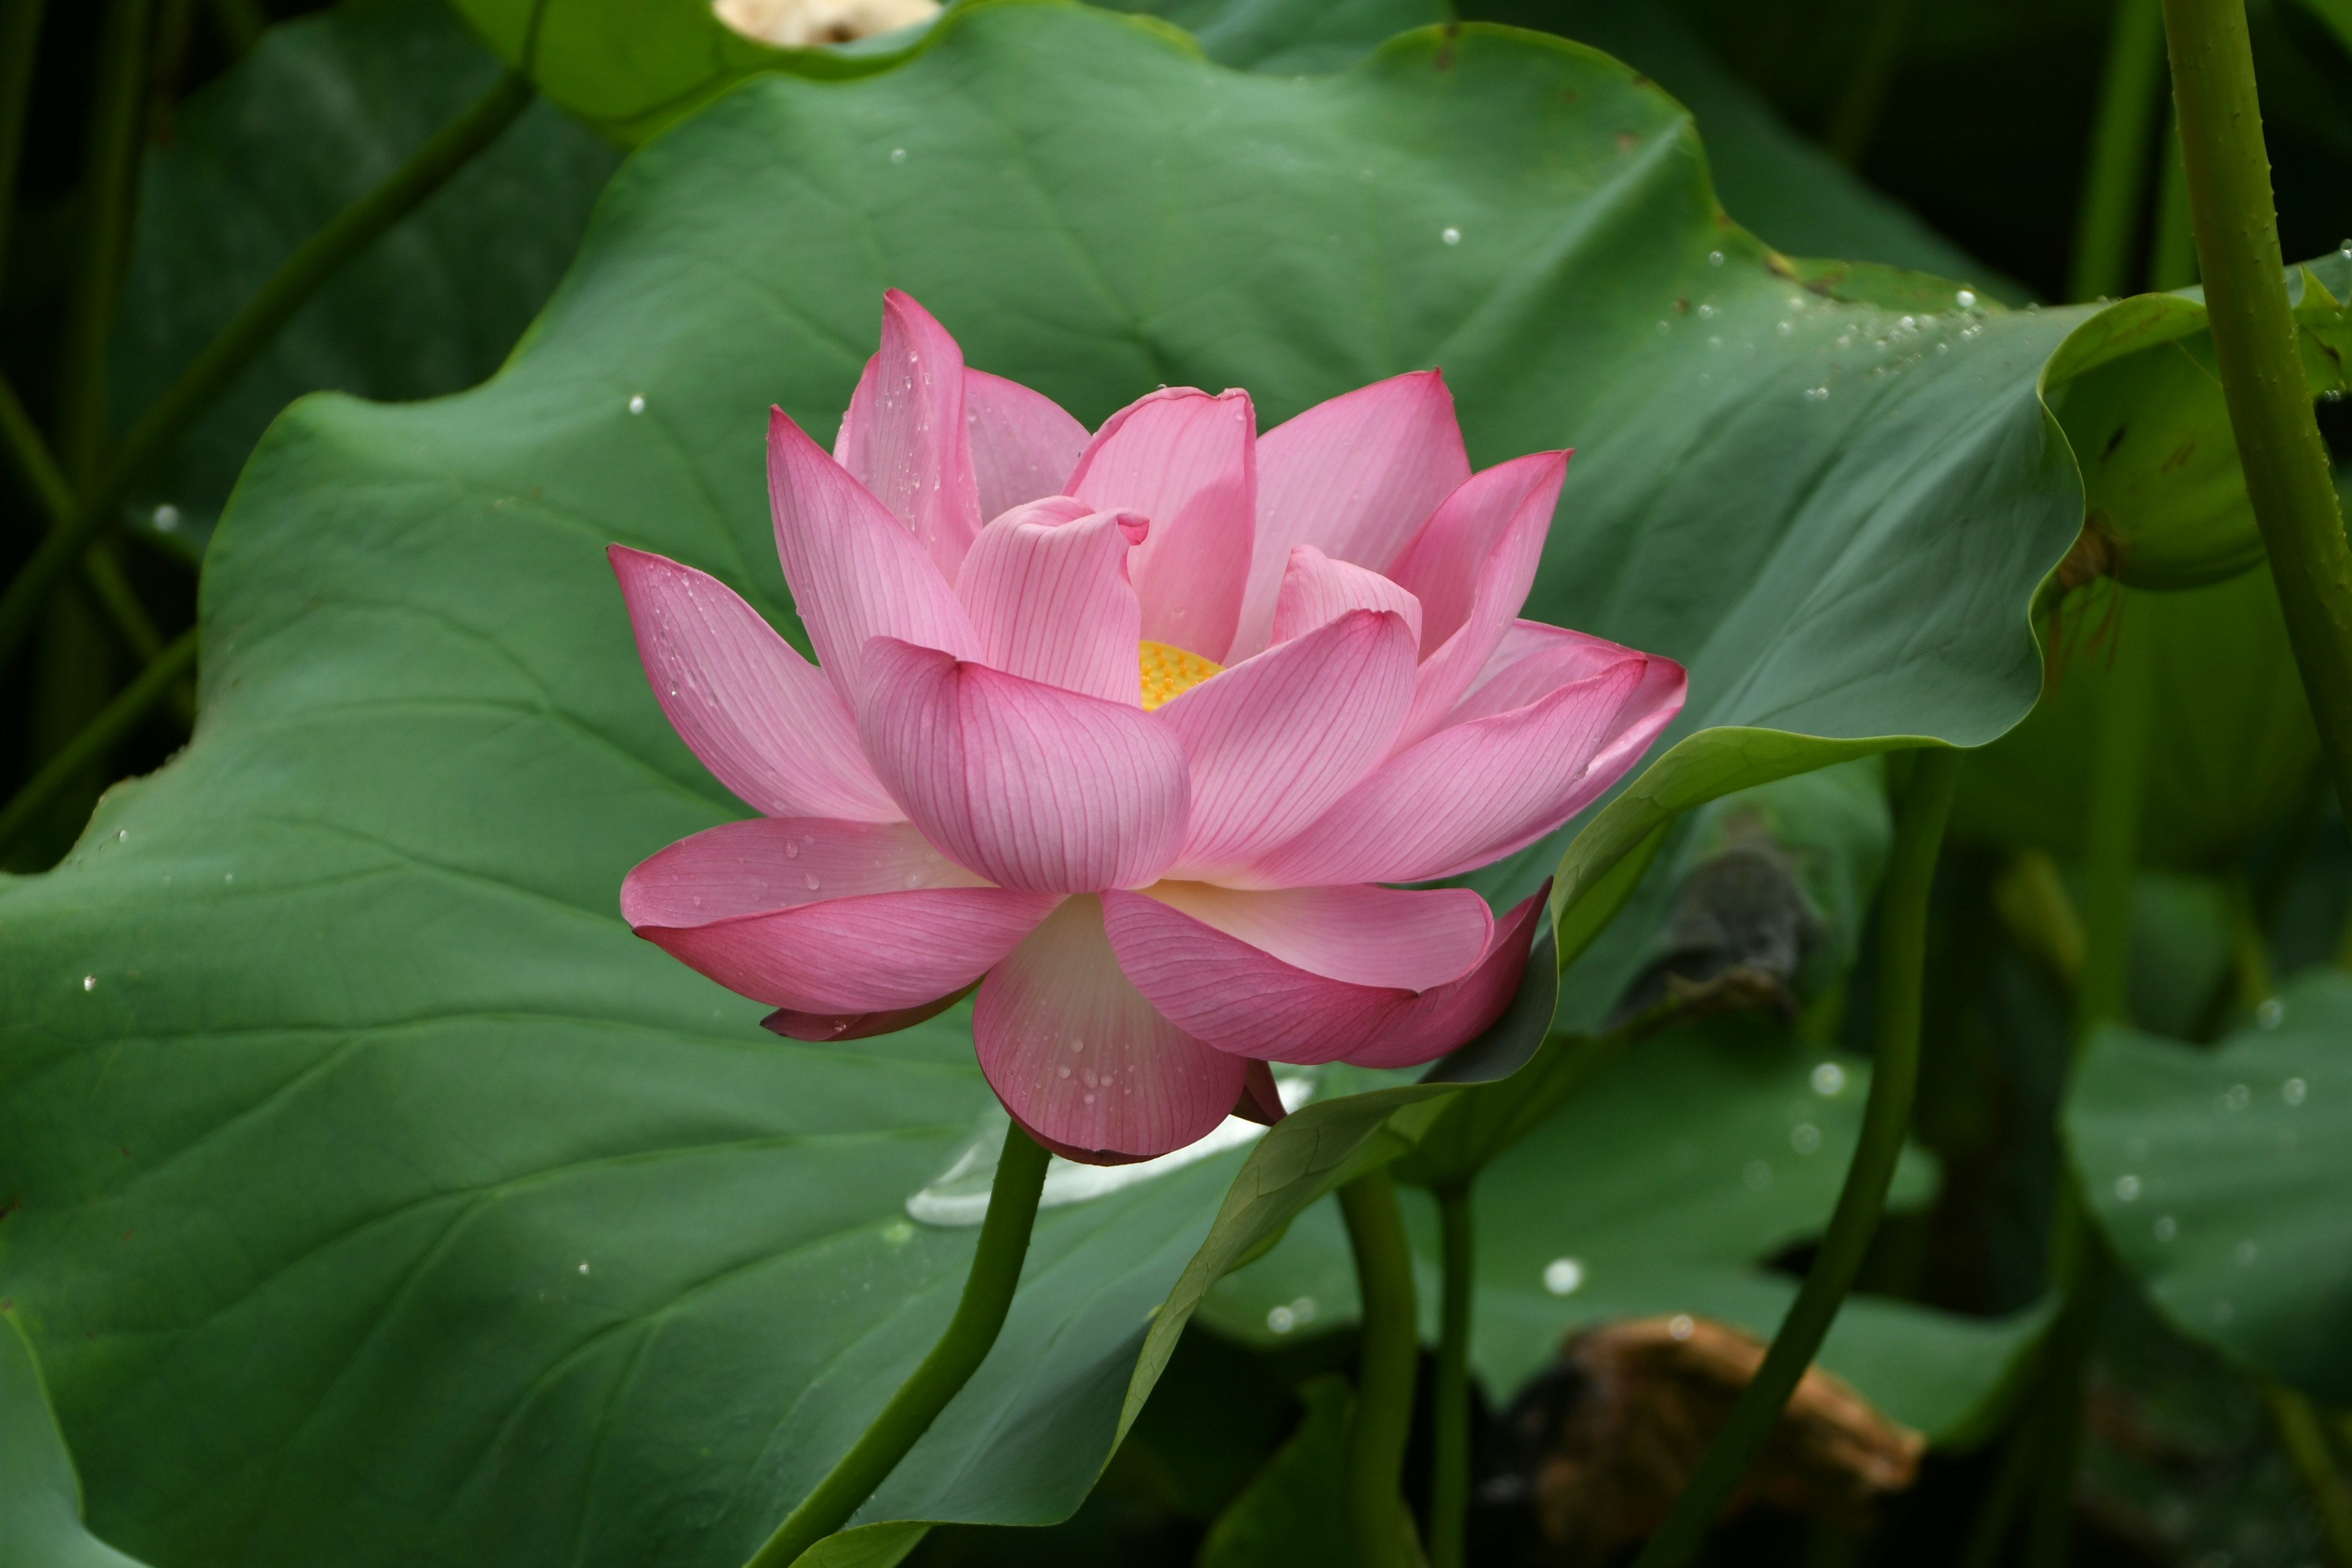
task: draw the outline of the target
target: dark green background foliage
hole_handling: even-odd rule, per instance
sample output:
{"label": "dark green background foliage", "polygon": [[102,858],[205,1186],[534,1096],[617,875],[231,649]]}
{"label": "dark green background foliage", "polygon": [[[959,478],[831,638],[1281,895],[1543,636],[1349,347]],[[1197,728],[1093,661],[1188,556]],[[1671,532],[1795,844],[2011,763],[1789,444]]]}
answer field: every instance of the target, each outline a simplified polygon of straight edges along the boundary
{"label": "dark green background foliage", "polygon": [[[1427,0],[1187,0],[1135,18],[1066,4],[964,4],[930,30],[785,53],[728,34],[698,0],[555,0],[530,65],[543,97],[480,158],[337,275],[142,481],[92,572],[67,580],[0,695],[0,773],[31,777],[165,637],[201,624],[202,670],[1,850],[0,1069],[0,1563],[738,1563],[866,1422],[947,1321],[973,1232],[912,1219],[906,1200],[1002,1129],[958,1010],[895,1037],[827,1049],[764,1035],[753,1008],[631,940],[614,906],[621,873],[661,844],[740,813],[672,736],[646,689],[601,551],[616,539],[712,570],[802,642],[770,543],[760,439],[769,402],[829,437],[893,285],[929,305],[978,366],[1040,386],[1090,424],[1158,383],[1249,387],[1264,426],[1374,377],[1442,364],[1475,460],[1577,447],[1529,613],[1685,660],[1691,700],[1643,773],[1601,811],[1471,880],[1499,903],[1559,873],[1560,1029],[1519,1077],[1461,1092],[1336,1068],[1275,1133],[1079,1203],[1054,1186],[999,1350],[824,1562],[1299,1563],[1329,1538],[1357,1298],[1330,1188],[1378,1163],[1436,1184],[1479,1164],[1477,1374],[1497,1409],[1580,1327],[1680,1310],[1769,1335],[1833,1200],[1870,1077],[1873,907],[1906,745],[1973,747],[1933,910],[1927,1084],[1886,1223],[1822,1362],[1935,1445],[1923,1482],[1874,1521],[1750,1519],[1722,1543],[1738,1562],[1950,1561],[1991,1484],[2053,1313],[2045,1267],[2055,1197],[2075,1176],[2121,1267],[2095,1356],[2082,1560],[2306,1562],[2312,1517],[2257,1402],[2273,1385],[2352,1401],[2341,1350],[2347,1000],[2326,962],[2352,875],[2264,572],[2167,593],[2052,577],[2092,510],[2137,538],[2184,525],[2252,538],[2196,300],[2061,306],[2105,4],[1465,5],[1465,29]],[[372,0],[278,19],[226,1],[157,10],[131,247],[107,359],[110,429],[126,430],[292,250],[524,56],[526,0]],[[91,19],[62,5],[47,19],[0,300],[0,371],[52,423],[73,239],[86,226]],[[2166,698],[2147,767],[2132,1009],[2063,1081],[2095,738],[2118,675],[2148,669]],[[2253,9],[2288,254],[2321,255],[2352,225],[2352,64],[2326,8]],[[2352,254],[2327,254],[2298,287],[2315,395],[2339,395]],[[2197,449],[2195,497],[2100,466],[2124,426]],[[1438,1281],[1433,1210],[1407,1194],[1430,1332]],[[28,553],[41,521],[8,489],[0,557]],[[1525,1521],[1498,1504],[1473,1532],[1493,1562]],[[1731,1015],[1643,1023],[1665,998]]]}

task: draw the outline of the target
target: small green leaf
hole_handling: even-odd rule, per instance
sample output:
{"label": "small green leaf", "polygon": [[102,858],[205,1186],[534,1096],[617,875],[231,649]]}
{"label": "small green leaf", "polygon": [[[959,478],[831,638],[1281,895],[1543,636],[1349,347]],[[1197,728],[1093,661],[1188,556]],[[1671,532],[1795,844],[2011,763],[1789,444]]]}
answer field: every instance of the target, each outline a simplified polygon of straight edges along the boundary
{"label": "small green leaf", "polygon": [[895,1568],[928,1534],[929,1526],[918,1523],[895,1522],[853,1528],[822,1540],[794,1559],[793,1568]]}
{"label": "small green leaf", "polygon": [[2352,1180],[2352,978],[2330,969],[2302,975],[2275,998],[2279,1010],[2214,1048],[2189,1047],[2112,1025],[2094,1037],[2067,1100],[2064,1126],[2086,1200],[2118,1258],[2174,1326],[2262,1375],[2302,1388],[2329,1405],[2352,1404],[2352,1355],[2343,1328],[2352,1314],[2352,1215],[2343,1200]]}

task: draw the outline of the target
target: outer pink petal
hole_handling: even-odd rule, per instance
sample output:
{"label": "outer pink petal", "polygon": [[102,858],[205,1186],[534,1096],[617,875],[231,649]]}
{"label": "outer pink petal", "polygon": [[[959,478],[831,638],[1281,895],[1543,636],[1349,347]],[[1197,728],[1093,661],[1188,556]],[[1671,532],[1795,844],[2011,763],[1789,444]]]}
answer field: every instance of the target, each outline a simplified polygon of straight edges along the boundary
{"label": "outer pink petal", "polygon": [[898,1032],[938,1016],[962,999],[976,987],[976,982],[929,1002],[908,1007],[855,1013],[815,1013],[780,1008],[761,1020],[762,1026],[784,1037],[806,1041],[846,1041],[875,1037]]}
{"label": "outer pink petal", "polygon": [[754,809],[769,814],[893,822],[901,816],[858,750],[854,721],[834,689],[744,601],[718,579],[658,555],[614,545],[606,552],[623,591],[649,684],[674,729],[718,780]]}
{"label": "outer pink petal", "polygon": [[1131,510],[1150,519],[1152,530],[1131,563],[1142,613],[1142,636],[1223,662],[1232,645],[1250,563],[1256,503],[1255,415],[1246,393],[1232,390],[1213,397],[1193,389],[1162,389],[1112,415],[1080,458],[1068,482],[1069,492],[1100,510]]}
{"label": "outer pink petal", "polygon": [[1130,549],[1145,538],[1148,525],[1140,516],[1127,512],[1092,512],[1082,500],[1057,496],[1006,511],[984,528],[965,559],[956,590],[971,616],[985,663],[1009,674],[1135,707],[1140,706],[1139,606],[1127,571]]}
{"label": "outer pink petal", "polygon": [[1537,827],[1498,853],[1507,853],[1541,836],[1586,808],[1635,764],[1683,708],[1686,695],[1686,672],[1679,663],[1655,656],[1646,656],[1638,682],[1618,711],[1615,732],[1594,755],[1580,780],[1554,808],[1549,825]]}
{"label": "outer pink petal", "polygon": [[1182,839],[1189,808],[1184,752],[1173,734],[1140,710],[1040,684],[892,638],[877,638],[866,650],[873,683],[859,715],[861,742],[887,789],[929,839],[965,866],[1000,885],[1041,892],[1076,892],[1149,883],[1171,861]]}
{"label": "outer pink petal", "polygon": [[1294,548],[1276,604],[1270,643],[1286,642],[1329,621],[1348,610],[1359,608],[1394,611],[1402,617],[1418,648],[1421,630],[1422,609],[1414,596],[1375,571],[1330,558],[1310,544]]}
{"label": "outer pink petal", "polygon": [[634,868],[623,884],[622,911],[637,933],[731,990],[782,1008],[830,1016],[917,1007],[968,985],[1009,951],[1054,908],[1054,897],[987,887],[935,852],[909,826],[762,817],[721,826],[671,846]]}
{"label": "outer pink petal", "polygon": [[1447,500],[1398,568],[1399,580],[1416,592],[1437,595],[1434,603],[1423,597],[1423,663],[1411,713],[1399,738],[1399,747],[1410,746],[1437,729],[1486,668],[1524,602],[1538,567],[1565,470],[1567,453],[1541,453],[1485,470]]}
{"label": "outer pink petal", "polygon": [[992,1087],[1018,1122],[1069,1157],[1109,1164],[1150,1158],[1194,1142],[1219,1125],[1242,1095],[1247,1068],[1241,1059],[1203,1046],[1156,1012],[1121,971],[1104,931],[1099,900],[1079,896],[1067,900],[986,978],[975,1004],[974,1036],[980,1064]]}
{"label": "outer pink petal", "polygon": [[1242,864],[1305,829],[1387,754],[1410,701],[1413,678],[1412,639],[1400,615],[1356,609],[1303,637],[1277,646],[1178,696],[1150,717],[1181,742],[1191,774],[1191,824],[1176,874],[1198,877]]}
{"label": "outer pink petal", "polygon": [[946,580],[953,581],[965,550],[983,520],[966,431],[966,375],[960,347],[941,325],[910,297],[895,289],[886,290],[879,348],[866,368],[836,438],[835,456],[840,464],[916,535]]}
{"label": "outer pink petal", "polygon": [[1514,620],[1464,700],[1445,718],[1451,724],[1528,706],[1561,686],[1594,676],[1628,658],[1654,658],[1630,647],[1582,633],[1535,621]]}
{"label": "outer pink petal", "polygon": [[1060,493],[1089,438],[1086,427],[1049,398],[1014,382],[967,367],[964,375],[965,417],[981,518],[985,521],[1017,505]]}
{"label": "outer pink petal", "polygon": [[1453,726],[1388,760],[1296,838],[1259,858],[1230,881],[1268,888],[1363,881],[1408,882],[1454,875],[1485,864],[1559,826],[1590,793],[1590,764],[1625,728],[1618,717],[1643,682],[1643,666],[1628,662],[1519,710]]}
{"label": "outer pink petal", "polygon": [[1335,558],[1385,573],[1443,500],[1471,477],[1450,395],[1438,371],[1402,374],[1315,405],[1270,432],[1260,442],[1259,526],[1234,658],[1255,653],[1267,644],[1277,595],[1293,546],[1310,543]]}
{"label": "outer pink petal", "polygon": [[1462,889],[1408,892],[1366,887],[1303,889],[1255,893],[1166,882],[1149,893],[1104,894],[1106,925],[1121,965],[1147,999],[1180,1026],[1214,1047],[1255,1058],[1308,1063],[1355,1056],[1407,1023],[1406,1035],[1419,1043],[1430,1031],[1410,1022],[1425,1016],[1444,1023],[1455,1016],[1430,1000],[1477,968],[1488,952],[1495,927],[1482,899]]}
{"label": "outer pink petal", "polygon": [[1344,1059],[1360,1066],[1379,1068],[1401,1068],[1428,1062],[1467,1043],[1498,1019],[1517,991],[1549,896],[1549,879],[1543,888],[1497,921],[1488,954],[1475,972],[1445,986],[1424,993],[1391,1020],[1380,1034]]}
{"label": "outer pink petal", "polygon": [[769,439],[770,489],[779,554],[788,584],[824,671],[854,710],[863,689],[862,658],[868,639],[882,635],[965,658],[978,657],[979,645],[963,608],[927,552],[877,500],[811,441],[781,409],[772,409]]}

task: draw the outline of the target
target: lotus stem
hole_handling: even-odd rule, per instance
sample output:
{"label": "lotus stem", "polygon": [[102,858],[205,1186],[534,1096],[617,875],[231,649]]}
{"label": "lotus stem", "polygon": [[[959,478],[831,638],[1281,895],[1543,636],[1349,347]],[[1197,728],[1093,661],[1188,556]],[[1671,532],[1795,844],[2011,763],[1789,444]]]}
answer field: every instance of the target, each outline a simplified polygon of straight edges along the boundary
{"label": "lotus stem", "polygon": [[1360,1562],[1366,1568],[1413,1568],[1417,1554],[1411,1538],[1411,1521],[1401,1492],[1402,1463],[1410,1428],[1418,1350],[1417,1312],[1411,1252],[1390,1173],[1383,1167],[1356,1178],[1338,1189],[1353,1253],[1362,1302],[1359,1376],[1347,1449],[1346,1505]]}
{"label": "lotus stem", "polygon": [[2314,1501],[2330,1552],[2338,1568],[2352,1568],[2352,1485],[2348,1485],[2310,1398],[2280,1384],[2266,1385],[2264,1394],[2281,1439]]}
{"label": "lotus stem", "polygon": [[899,1463],[985,1360],[1009,1312],[1028,1249],[1049,1158],[1048,1152],[1015,1122],[1007,1129],[973,1260],[955,1313],[939,1341],[852,1447],[751,1557],[746,1568],[786,1568],[817,1542],[840,1530]]}
{"label": "lotus stem", "polygon": [[124,268],[141,154],[151,0],[110,0],[100,33],[96,84],[86,148],[86,175],[80,196],[80,232],[64,321],[57,426],[58,452],[66,475],[76,485],[86,485],[97,463],[106,431],[106,359]]}
{"label": "lotus stem", "polygon": [[2252,509],[2267,551],[2293,648],[2339,800],[2352,800],[2352,564],[2329,465],[2301,368],[2297,328],[2288,301],[2243,0],[2163,0],[2186,179],[2216,359]]}
{"label": "lotus stem", "polygon": [[46,0],[0,0],[0,265],[5,263],[13,229],[14,204],[31,92],[32,76]]}
{"label": "lotus stem", "polygon": [[2158,205],[2150,249],[2147,285],[2150,289],[2167,291],[2192,286],[2198,279],[2194,236],[2189,215],[2186,175],[2181,154],[2177,120],[2168,96],[2165,126],[2160,144]]}
{"label": "lotus stem", "polygon": [[21,643],[46,595],[113,517],[133,482],[254,359],[287,322],[344,263],[415,209],[490,143],[520,115],[533,95],[525,77],[507,71],[470,109],[437,134],[373,191],[350,206],[305,241],[135,426],[86,489],[68,522],[52,530],[0,597],[0,662],[10,657]]}
{"label": "lotus stem", "polygon": [[1695,1560],[1722,1507],[1776,1426],[1788,1400],[1834,1321],[1861,1268],[1905,1142],[1918,1075],[1920,1023],[1928,895],[1963,753],[1941,747],[1920,750],[1900,804],[1881,905],[1875,1058],[1864,1121],[1842,1190],[1811,1268],[1768,1352],[1664,1522],[1637,1559],[1637,1568],[1678,1568]]}
{"label": "lotus stem", "polygon": [[2083,301],[2126,292],[2131,274],[2129,254],[2145,199],[2151,125],[2163,69],[2163,26],[2159,0],[2121,0],[2114,13],[2077,217],[2069,297]]}
{"label": "lotus stem", "polygon": [[1858,165],[1877,127],[1894,71],[1899,64],[1910,23],[1913,0],[1879,0],[1824,139],[1832,156],[1850,167]]}
{"label": "lotus stem", "polygon": [[1463,1568],[1471,1463],[1468,1356],[1474,1306],[1474,1246],[1472,1184],[1466,1181],[1436,1191],[1443,1247],[1443,1286],[1441,1330],[1434,1381],[1433,1464],[1430,1492],[1428,1552],[1431,1568]]}
{"label": "lotus stem", "polygon": [[197,631],[193,627],[174,640],[31,778],[0,811],[0,847],[11,842],[66,785],[100,758],[170,693],[172,687],[194,661],[197,650]]}

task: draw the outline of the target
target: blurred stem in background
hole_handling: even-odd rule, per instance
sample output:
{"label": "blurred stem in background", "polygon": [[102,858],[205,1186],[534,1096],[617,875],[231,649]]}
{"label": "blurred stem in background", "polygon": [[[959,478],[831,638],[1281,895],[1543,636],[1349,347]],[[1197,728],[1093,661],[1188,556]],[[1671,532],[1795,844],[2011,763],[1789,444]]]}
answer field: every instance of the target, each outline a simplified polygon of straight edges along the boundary
{"label": "blurred stem in background", "polygon": [[2287,294],[2243,0],[2162,0],[2189,205],[2219,371],[2252,508],[2267,550],[2292,646],[2339,800],[2352,801],[2352,549],[2347,547],[2330,463],[2302,371],[2296,326]]}
{"label": "blurred stem in background", "polygon": [[97,763],[176,689],[182,677],[194,666],[198,633],[192,627],[158,653],[141,674],[104,706],[95,718],[62,748],[0,810],[0,848],[5,848],[47,805]]}
{"label": "blurred stem in background", "polygon": [[2069,294],[2072,300],[2087,300],[2125,294],[2132,282],[2131,252],[2145,203],[2151,125],[2163,68],[2163,28],[2159,0],[2120,0],[2114,13],[2077,215]]}
{"label": "blurred stem in background", "polygon": [[19,171],[22,160],[34,66],[46,0],[0,0],[0,279],[5,279],[5,267],[11,240]]}
{"label": "blurred stem in background", "polygon": [[1355,1263],[1362,1304],[1359,1375],[1346,1451],[1346,1508],[1361,1568],[1413,1568],[1419,1557],[1412,1538],[1412,1521],[1401,1491],[1402,1465],[1410,1433],[1418,1352],[1417,1309],[1411,1251],[1390,1173],[1384,1167],[1355,1178],[1338,1190]]}
{"label": "blurred stem in background", "polygon": [[1878,0],[1869,7],[1870,20],[1827,131],[1825,142],[1832,155],[1850,167],[1858,164],[1876,129],[1895,67],[1900,62],[1915,0]]}
{"label": "blurred stem in background", "polygon": [[1440,1340],[1433,1394],[1433,1463],[1430,1489],[1428,1552],[1431,1568],[1462,1568],[1471,1464],[1468,1355],[1473,1319],[1475,1244],[1472,1184],[1466,1181],[1434,1193],[1440,1216],[1444,1278]]}
{"label": "blurred stem in background", "polygon": [[1879,965],[1873,1076],[1864,1121],[1844,1183],[1805,1280],[1757,1372],[1740,1394],[1694,1476],[1637,1560],[1636,1568],[1679,1568],[1696,1559],[1721,1510],[1778,1424],[1788,1399],[1811,1363],[1860,1271],[1906,1136],[1917,1079],[1928,904],[1938,852],[1965,753],[1938,746],[1917,751],[1896,807],[1895,835],[1880,902]]}
{"label": "blurred stem in background", "polygon": [[2159,147],[2158,193],[2150,246],[2147,286],[2154,290],[2170,290],[2192,286],[2198,279],[2195,238],[2190,220],[2185,168],[2181,157],[2178,124],[2168,94],[2165,126]]}
{"label": "blurred stem in background", "polygon": [[2340,1568],[2352,1568],[2352,1492],[2314,1405],[2307,1396],[2273,1383],[2263,1391],[2284,1447],[2313,1498],[2329,1552]]}

